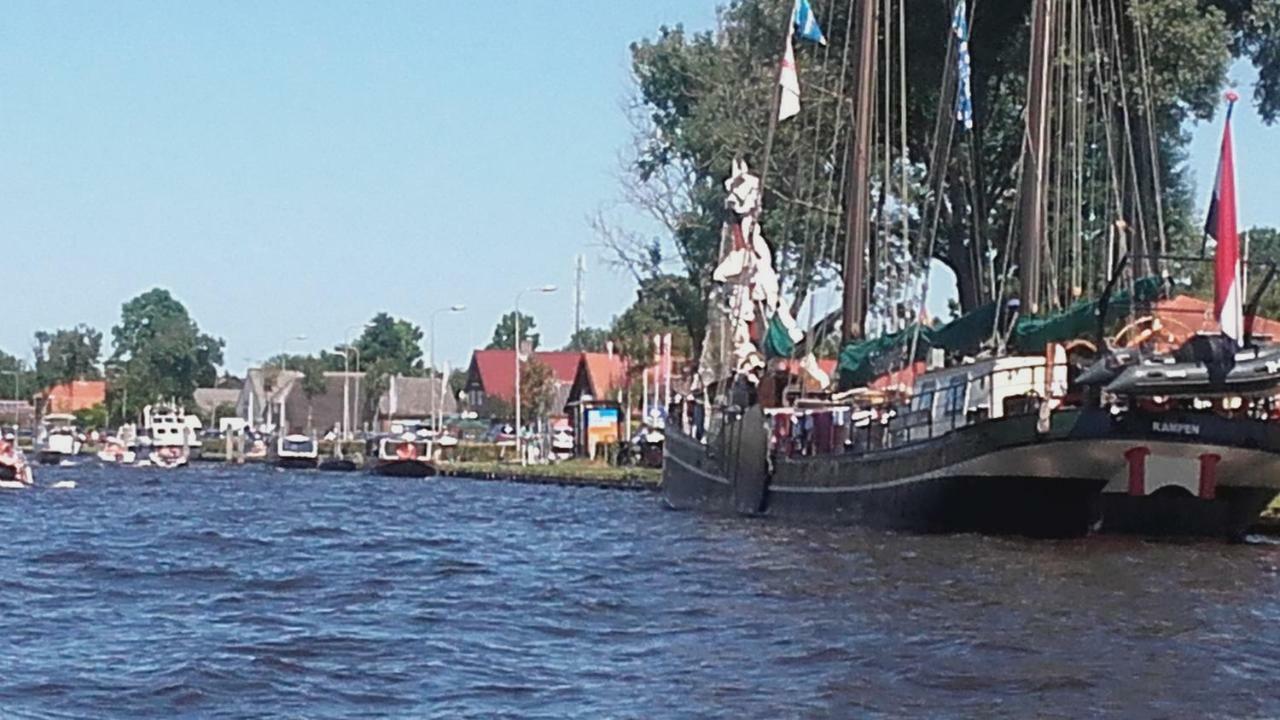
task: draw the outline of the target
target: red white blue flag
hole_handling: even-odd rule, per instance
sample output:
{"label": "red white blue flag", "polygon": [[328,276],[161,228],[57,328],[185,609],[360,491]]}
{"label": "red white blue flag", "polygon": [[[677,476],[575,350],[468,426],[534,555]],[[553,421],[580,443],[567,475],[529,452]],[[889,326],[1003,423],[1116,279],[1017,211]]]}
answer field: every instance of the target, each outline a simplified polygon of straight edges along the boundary
{"label": "red white blue flag", "polygon": [[1220,158],[1215,185],[1206,220],[1205,233],[1215,239],[1215,315],[1224,334],[1240,342],[1244,336],[1244,321],[1242,305],[1243,288],[1241,277],[1241,259],[1237,220],[1234,175],[1234,162],[1231,129],[1231,113],[1238,96],[1234,91],[1227,94],[1228,105]]}

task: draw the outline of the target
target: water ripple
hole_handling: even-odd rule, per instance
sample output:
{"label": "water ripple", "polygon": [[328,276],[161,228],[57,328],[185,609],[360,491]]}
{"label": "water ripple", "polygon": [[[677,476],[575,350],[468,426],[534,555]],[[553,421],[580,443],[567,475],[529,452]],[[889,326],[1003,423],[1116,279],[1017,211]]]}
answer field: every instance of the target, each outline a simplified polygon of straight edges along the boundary
{"label": "water ripple", "polygon": [[718,518],[665,511],[652,495],[444,479],[406,482],[245,468],[195,467],[170,475],[85,466],[42,471],[41,485],[74,479],[76,490],[11,494],[0,507],[10,551],[0,556],[0,712],[4,718],[250,718],[445,717],[449,718],[1102,717],[1263,717],[1280,703],[1280,634],[1268,631],[1280,620],[1280,546],[1265,538],[1248,545],[1153,543],[1119,537],[1048,543],[973,536],[917,536]]}

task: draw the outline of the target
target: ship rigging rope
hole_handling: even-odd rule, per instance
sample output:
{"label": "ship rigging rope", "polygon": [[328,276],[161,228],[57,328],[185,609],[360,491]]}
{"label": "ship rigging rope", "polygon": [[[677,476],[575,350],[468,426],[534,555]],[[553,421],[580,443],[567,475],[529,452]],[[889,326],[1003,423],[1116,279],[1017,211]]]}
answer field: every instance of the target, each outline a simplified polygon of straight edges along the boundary
{"label": "ship rigging rope", "polygon": [[[818,159],[821,139],[821,105],[819,111],[819,125],[815,130],[811,174],[815,181],[821,171],[825,179],[821,208],[830,209],[836,200],[837,181],[841,184],[846,180],[845,171],[849,143],[844,143],[844,158],[835,158],[840,150],[839,139],[842,133],[842,111],[847,103],[845,92],[849,69],[848,61],[853,28],[854,4],[851,0],[846,9],[846,23],[839,63],[840,71],[831,113],[831,139],[829,152],[825,155],[823,167],[819,167]],[[808,342],[806,350],[812,353],[816,348],[816,339],[808,336],[814,332],[816,306],[817,274],[834,263],[836,242],[828,242],[829,233],[838,232],[838,225],[832,226],[834,216],[827,211],[820,215],[821,225],[818,231],[819,242],[816,257],[810,257],[812,236],[806,215],[806,243],[802,266],[807,282],[808,318],[804,326]],[[804,298],[797,294],[793,308],[793,316],[799,317]],[[825,17],[833,17],[837,0],[829,0]],[[826,73],[831,48],[828,44],[823,59],[823,78]],[[807,384],[799,377],[801,396],[807,395]],[[795,360],[799,349],[799,344],[793,344],[790,359]]]}
{"label": "ship rigging rope", "polygon": [[[794,295],[790,310],[792,316],[796,317],[805,298],[813,293],[815,284],[813,278],[818,268],[815,261],[813,249],[814,241],[813,222],[814,208],[809,208],[803,214],[803,228],[801,232],[804,242],[799,264],[799,271],[791,285]],[[822,147],[824,109],[824,103],[819,102],[815,111],[808,171],[804,179],[804,188],[797,195],[807,199],[816,200],[815,187],[818,181],[820,151]],[[828,42],[823,49],[819,77],[826,79],[831,53],[831,46]],[[839,125],[840,94],[831,101],[833,107],[831,130],[834,135]],[[825,242],[825,230],[828,220],[827,203],[818,204],[822,228],[818,235]],[[835,0],[828,0],[821,17],[831,18]],[[789,359],[795,359],[797,346],[793,343],[788,354]],[[778,301],[780,305],[785,301],[781,294],[781,282]],[[789,390],[792,377],[788,369],[787,377]],[[800,385],[802,394],[806,386],[802,379]],[[779,267],[780,280],[783,273],[783,268]],[[841,82],[845,70],[841,67]],[[845,43],[847,48],[848,38],[846,34]]]}
{"label": "ship rigging rope", "polygon": [[[846,110],[851,125],[853,118],[853,98],[845,98],[845,88],[849,73],[849,54],[854,26],[854,0],[850,0],[847,10],[845,37],[841,59],[841,70],[838,94],[839,104],[835,110],[837,123],[831,139],[832,181],[827,185],[826,206],[837,202],[837,189],[845,187],[848,181],[847,174],[852,143],[839,141],[844,134],[839,124],[842,108]],[[824,220],[824,245],[820,247],[824,255],[821,267],[832,267],[836,264],[837,240],[842,230],[836,219],[832,218],[831,243],[826,243],[826,224]],[[813,313],[817,296],[810,294],[810,317],[806,327],[806,337],[809,351],[816,351],[819,338],[813,336],[817,329]],[[832,311],[833,300],[829,299],[824,316]],[[848,202],[848,191],[839,193]]]}
{"label": "ship rigging rope", "polygon": [[[801,232],[804,239],[799,265],[799,271],[791,285],[795,296],[791,308],[792,316],[797,315],[800,304],[812,290],[812,276],[815,271],[813,254],[814,235],[811,230],[814,210],[811,206],[802,215],[803,228]],[[819,162],[824,116],[823,103],[818,103],[814,113],[813,138],[807,173],[803,177],[803,185],[797,185],[797,197],[812,201],[819,171]],[[832,46],[827,43],[823,51],[819,77],[826,78]],[[839,96],[832,102],[835,109],[831,122],[833,134],[839,123]],[[822,17],[830,17],[835,0],[829,0]],[[824,229],[826,224],[826,204],[819,205]],[[785,262],[779,262],[779,277],[785,276]]]}
{"label": "ship rigging rope", "polygon": [[1167,239],[1163,205],[1163,194],[1160,157],[1156,138],[1155,115],[1155,99],[1151,86],[1151,78],[1152,72],[1147,58],[1145,13],[1136,12],[1133,18],[1138,52],[1139,74],[1144,100],[1144,114],[1147,125],[1148,153],[1149,158],[1159,243],[1159,254],[1162,259],[1167,253]]}
{"label": "ship rigging rope", "polygon": [[[1139,251],[1150,258],[1150,240],[1143,211],[1142,191],[1139,182],[1138,165],[1133,140],[1133,130],[1129,110],[1129,103],[1124,64],[1124,48],[1120,31],[1122,21],[1117,0],[1109,0],[1110,15],[1111,19],[1110,26],[1114,51],[1116,72],[1120,91],[1120,109],[1124,127],[1124,143],[1125,155],[1128,165],[1126,173],[1131,179],[1133,195],[1133,216],[1136,228],[1136,235],[1141,243]],[[1144,273],[1149,268],[1141,268]]]}
{"label": "ship rigging rope", "polygon": [[[946,60],[943,64],[942,91],[940,95],[938,112],[939,121],[935,126],[935,136],[933,140],[934,161],[928,170],[937,178],[937,188],[932,201],[932,215],[929,229],[921,240],[920,265],[923,278],[918,303],[915,304],[911,327],[914,327],[909,352],[905,359],[905,367],[913,367],[922,328],[922,316],[926,306],[930,285],[930,265],[934,252],[943,203],[942,199],[947,177],[946,166],[950,159],[953,139],[957,122],[948,100],[954,101],[954,89],[951,82],[951,72],[957,61],[955,55],[955,33],[949,31],[946,52]],[[942,152],[938,152],[943,115],[946,117],[946,142]],[[977,4],[975,0],[969,8],[969,28],[972,35],[972,22]]]}

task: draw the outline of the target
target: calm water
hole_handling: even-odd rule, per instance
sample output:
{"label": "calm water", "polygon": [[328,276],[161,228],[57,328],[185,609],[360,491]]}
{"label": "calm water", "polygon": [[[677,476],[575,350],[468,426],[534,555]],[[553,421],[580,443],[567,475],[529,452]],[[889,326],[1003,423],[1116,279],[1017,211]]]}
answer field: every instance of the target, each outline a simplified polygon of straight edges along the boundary
{"label": "calm water", "polygon": [[123,717],[776,718],[785,717],[1273,717],[1280,707],[1280,545],[1151,544],[1117,539],[1051,542],[807,529],[665,511],[654,495],[451,480],[412,481],[208,467],[168,474],[87,467],[43,470],[39,483],[74,478],[76,490],[39,489],[0,494],[7,549],[0,558],[0,717]]}

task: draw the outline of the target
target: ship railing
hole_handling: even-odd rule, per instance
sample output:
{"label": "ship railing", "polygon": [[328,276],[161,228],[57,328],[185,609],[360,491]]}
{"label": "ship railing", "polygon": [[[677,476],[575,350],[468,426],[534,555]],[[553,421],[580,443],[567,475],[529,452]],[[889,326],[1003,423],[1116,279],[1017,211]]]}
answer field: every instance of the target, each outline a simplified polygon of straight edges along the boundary
{"label": "ship railing", "polygon": [[[850,408],[840,408],[849,418],[843,425],[835,421],[835,409],[773,414],[773,444],[775,452],[792,457],[818,455],[840,452],[859,454],[909,446],[988,420],[992,417],[991,392],[997,375],[1008,373],[1008,369],[993,369],[980,375],[969,377],[965,383],[937,388],[928,393],[933,396],[921,401],[921,394],[901,405],[867,411]],[[1011,385],[1005,383],[997,417],[1008,417],[1038,413],[1044,400],[1046,368],[1031,368],[1032,378]],[[975,397],[974,388],[986,389],[988,394]],[[831,422],[818,418],[824,414],[831,416]],[[1006,394],[1009,389],[1016,391],[1013,395]]]}

